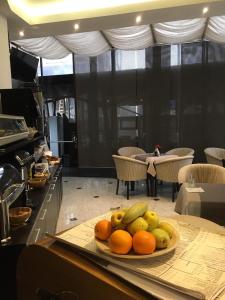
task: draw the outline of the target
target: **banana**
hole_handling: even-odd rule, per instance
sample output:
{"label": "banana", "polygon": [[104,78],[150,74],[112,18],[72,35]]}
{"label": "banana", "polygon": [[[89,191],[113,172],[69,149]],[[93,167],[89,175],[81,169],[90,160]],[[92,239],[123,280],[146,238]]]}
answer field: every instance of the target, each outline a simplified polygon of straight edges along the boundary
{"label": "banana", "polygon": [[123,215],[122,223],[127,224],[131,223],[133,221],[144,214],[148,209],[148,207],[147,203],[143,202],[138,202],[133,205],[126,211],[124,217]]}

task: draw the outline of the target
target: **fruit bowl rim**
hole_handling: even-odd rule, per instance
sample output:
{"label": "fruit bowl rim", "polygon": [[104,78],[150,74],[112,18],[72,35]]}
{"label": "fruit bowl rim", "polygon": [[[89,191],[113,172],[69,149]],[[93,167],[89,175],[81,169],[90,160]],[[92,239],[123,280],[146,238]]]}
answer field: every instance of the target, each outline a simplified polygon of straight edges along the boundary
{"label": "fruit bowl rim", "polygon": [[102,241],[96,238],[95,237],[95,242],[98,249],[103,253],[107,255],[119,258],[128,259],[140,259],[153,258],[161,256],[171,252],[176,248],[180,240],[180,235],[177,229],[171,224],[170,224],[173,228],[174,229],[172,238],[171,239],[168,247],[163,249],[158,249],[151,254],[143,255],[135,254],[132,249],[129,253],[130,254],[118,254],[111,252],[110,247],[109,249],[108,242],[106,241]]}

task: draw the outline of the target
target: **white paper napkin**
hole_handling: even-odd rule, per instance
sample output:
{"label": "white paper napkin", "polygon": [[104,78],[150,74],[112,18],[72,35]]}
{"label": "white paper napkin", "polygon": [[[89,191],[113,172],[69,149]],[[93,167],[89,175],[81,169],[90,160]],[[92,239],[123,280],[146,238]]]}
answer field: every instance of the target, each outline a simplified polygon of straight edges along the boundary
{"label": "white paper napkin", "polygon": [[186,187],[186,191],[192,193],[200,193],[205,191],[200,187]]}

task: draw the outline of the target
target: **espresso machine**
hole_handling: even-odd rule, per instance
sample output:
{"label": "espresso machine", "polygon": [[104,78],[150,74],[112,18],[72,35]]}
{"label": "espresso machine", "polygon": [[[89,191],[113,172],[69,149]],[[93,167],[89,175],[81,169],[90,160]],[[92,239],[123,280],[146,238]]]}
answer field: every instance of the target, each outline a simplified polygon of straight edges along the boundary
{"label": "espresso machine", "polygon": [[25,190],[25,202],[26,200],[25,206],[31,207],[32,209],[33,205],[31,200],[30,200],[28,196],[29,186],[28,180],[29,178],[29,172],[31,165],[34,161],[34,155],[30,155],[30,153],[22,150],[16,153],[15,158],[19,164],[20,165],[21,173],[21,177],[23,184],[24,182]]}
{"label": "espresso machine", "polygon": [[6,244],[11,240],[10,233],[9,209],[9,208],[11,204],[13,204],[20,195],[24,189],[24,182],[22,182],[21,176],[17,169],[13,166],[10,164],[4,164],[0,165],[0,232],[1,244],[4,245]]}

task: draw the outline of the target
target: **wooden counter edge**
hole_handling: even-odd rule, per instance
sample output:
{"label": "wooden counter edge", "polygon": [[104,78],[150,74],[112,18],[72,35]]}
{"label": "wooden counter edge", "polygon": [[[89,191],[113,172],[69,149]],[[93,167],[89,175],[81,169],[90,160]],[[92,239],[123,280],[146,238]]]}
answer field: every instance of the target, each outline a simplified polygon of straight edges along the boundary
{"label": "wooden counter edge", "polygon": [[[90,275],[100,280],[104,283],[122,292],[128,296],[132,300],[155,300],[156,298],[152,296],[140,288],[135,286],[123,279],[118,277],[115,275],[104,269],[100,266],[94,263],[83,257],[76,250],[76,249],[68,245],[58,242],[52,238],[48,237],[41,240],[34,244],[28,246],[22,251],[21,257],[31,250],[31,247],[41,251],[46,251],[46,255],[49,252],[59,257],[64,261],[68,262],[75,267],[80,269],[86,272]],[[21,263],[22,259],[20,259],[18,266],[19,274],[22,267]]]}

